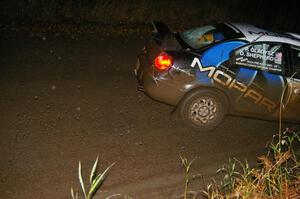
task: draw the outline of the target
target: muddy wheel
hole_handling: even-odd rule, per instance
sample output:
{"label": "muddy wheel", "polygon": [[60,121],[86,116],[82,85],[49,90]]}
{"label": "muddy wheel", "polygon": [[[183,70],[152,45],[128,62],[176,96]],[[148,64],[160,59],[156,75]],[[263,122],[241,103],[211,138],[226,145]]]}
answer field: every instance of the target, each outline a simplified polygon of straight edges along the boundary
{"label": "muddy wheel", "polygon": [[206,90],[206,89],[204,90],[199,90],[187,95],[183,100],[180,105],[180,115],[185,125],[193,130],[200,131],[207,131],[212,129],[218,126],[222,121],[227,111],[227,101],[226,97],[219,93],[215,91]]}

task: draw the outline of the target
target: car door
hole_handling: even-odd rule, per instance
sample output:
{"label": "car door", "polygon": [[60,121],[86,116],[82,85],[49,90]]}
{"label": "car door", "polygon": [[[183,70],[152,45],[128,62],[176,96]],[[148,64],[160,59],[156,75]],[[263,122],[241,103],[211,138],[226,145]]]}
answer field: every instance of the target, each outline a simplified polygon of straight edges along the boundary
{"label": "car door", "polygon": [[289,61],[292,71],[288,77],[287,78],[287,85],[284,100],[283,99],[282,115],[283,119],[291,121],[300,121],[300,47],[293,46],[289,46]]}
{"label": "car door", "polygon": [[234,107],[235,112],[245,115],[254,116],[271,119],[274,118],[279,107],[281,97],[287,81],[283,75],[285,73],[286,59],[285,47],[281,43],[267,42],[255,42],[239,48],[234,51],[231,56],[230,63],[231,64],[230,68],[234,71],[238,89],[232,89],[232,94],[235,100]]}

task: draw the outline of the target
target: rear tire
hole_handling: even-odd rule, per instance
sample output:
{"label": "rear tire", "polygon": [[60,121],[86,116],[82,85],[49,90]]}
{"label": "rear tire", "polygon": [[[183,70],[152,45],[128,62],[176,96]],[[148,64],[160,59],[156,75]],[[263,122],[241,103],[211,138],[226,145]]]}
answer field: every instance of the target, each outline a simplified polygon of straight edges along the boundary
{"label": "rear tire", "polygon": [[228,108],[227,98],[222,94],[216,91],[204,89],[203,90],[199,90],[191,93],[186,96],[182,101],[180,105],[180,115],[183,122],[187,127],[193,130],[200,131],[206,131],[211,130],[218,126],[223,120],[224,116],[227,112]]}

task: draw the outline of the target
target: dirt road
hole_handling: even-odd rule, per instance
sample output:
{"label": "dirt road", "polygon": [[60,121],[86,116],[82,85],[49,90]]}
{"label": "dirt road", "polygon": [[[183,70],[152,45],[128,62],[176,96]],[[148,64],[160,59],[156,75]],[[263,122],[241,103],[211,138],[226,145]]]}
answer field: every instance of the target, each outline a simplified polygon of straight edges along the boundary
{"label": "dirt road", "polygon": [[[143,46],[143,40],[137,36],[125,37],[107,37],[70,39],[57,37],[25,37],[4,37],[0,39],[0,174],[0,199],[37,199],[70,198],[70,187],[79,190],[77,175],[78,160],[82,160],[84,176],[88,176],[94,160],[99,155],[100,171],[115,161],[116,163],[102,188],[95,198],[102,198],[113,193],[125,194],[135,198],[175,198],[183,192],[183,169],[178,155],[192,159],[197,157],[192,167],[191,175],[202,174],[206,180],[215,175],[215,171],[232,156],[242,160],[246,158],[252,163],[256,163],[256,157],[264,152],[265,144],[277,130],[277,123],[229,116],[219,128],[208,133],[191,132],[184,128],[176,114],[172,114],[172,107],[153,101],[136,90],[137,84],[131,69],[135,63],[137,54]],[[203,181],[202,177],[195,177],[191,184],[191,189],[198,190],[202,188]]]}

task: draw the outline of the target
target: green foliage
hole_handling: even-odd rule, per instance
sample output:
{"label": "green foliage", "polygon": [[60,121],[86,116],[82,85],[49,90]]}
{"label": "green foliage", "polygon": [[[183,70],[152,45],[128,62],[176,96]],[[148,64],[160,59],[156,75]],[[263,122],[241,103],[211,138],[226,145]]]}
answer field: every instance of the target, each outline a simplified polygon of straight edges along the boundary
{"label": "green foliage", "polygon": [[222,180],[221,183],[221,188],[226,192],[234,189],[236,182],[236,176],[237,178],[240,174],[240,173],[236,171],[236,162],[235,158],[233,161],[230,157],[228,164],[224,165],[223,166],[223,167],[217,170],[217,173],[221,173],[224,175]]}
{"label": "green foliage", "polygon": [[188,161],[188,159],[187,158],[183,158],[181,155],[180,157],[182,165],[184,168],[185,175],[184,178],[184,193],[183,195],[184,199],[187,199],[188,191],[188,187],[190,180],[190,176],[189,174],[191,166],[195,159],[191,160],[193,161]]}
{"label": "green foliage", "polygon": [[[82,175],[82,168],[81,163],[79,160],[78,171],[78,176],[81,188],[84,198],[85,199],[92,199],[96,193],[100,188],[105,180],[108,172],[114,165],[114,163],[109,166],[101,173],[97,174],[98,160],[98,156],[96,160],[97,161],[95,161],[90,174],[89,181],[90,186],[89,190],[86,190],[84,182]],[[72,199],[78,199],[78,195],[77,191],[75,194],[73,188],[71,188],[71,193]],[[120,194],[116,194],[105,198],[108,199],[112,197],[117,196]]]}
{"label": "green foliage", "polygon": [[[294,147],[300,144],[300,138],[299,134],[289,129],[288,129],[281,134],[274,136],[272,141],[268,145],[269,150],[267,154],[258,158],[260,163],[257,167],[253,168],[250,167],[247,161],[243,162],[236,159],[229,159],[228,163],[218,170],[217,173],[222,175],[221,183],[219,184],[213,179],[211,183],[206,186],[206,189],[201,192],[204,197],[210,199],[228,199],[233,198],[238,199],[255,198],[264,199],[297,198],[300,194],[300,152]],[[78,171],[78,177],[84,199],[92,199],[101,187],[106,178],[108,172],[114,164],[114,162],[101,173],[97,174],[98,160],[98,156],[91,170],[89,178],[89,190],[86,189],[82,175],[82,168],[81,163],[79,160]],[[191,161],[181,156],[180,157],[181,162],[184,169],[184,192],[182,198],[187,199],[191,193],[196,197],[198,193],[196,192],[189,191],[189,184],[191,179],[190,172],[191,167],[195,159]],[[71,188],[71,193],[72,199],[78,199],[78,193]],[[115,194],[105,198],[109,199],[116,196],[122,196],[119,194]],[[131,198],[125,195],[124,199],[129,199]]]}
{"label": "green foliage", "polygon": [[213,199],[236,198],[258,198],[263,199],[276,198],[290,198],[300,196],[300,168],[299,151],[295,151],[295,146],[300,144],[300,139],[299,134],[289,129],[288,129],[282,133],[284,134],[274,136],[272,141],[268,145],[269,150],[267,154],[259,157],[260,164],[255,168],[251,168],[247,162],[243,163],[235,159],[234,160],[230,159],[228,163],[218,170],[218,173],[222,175],[222,179],[220,185],[219,185],[214,181],[205,188],[207,189],[202,192],[205,198]]}

